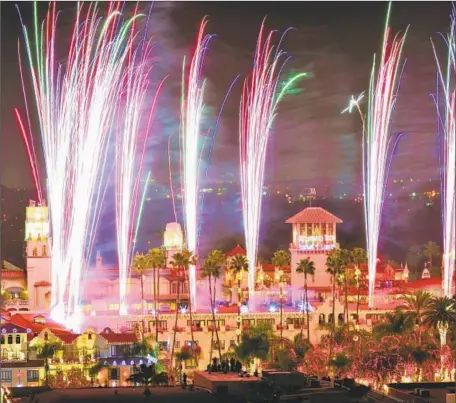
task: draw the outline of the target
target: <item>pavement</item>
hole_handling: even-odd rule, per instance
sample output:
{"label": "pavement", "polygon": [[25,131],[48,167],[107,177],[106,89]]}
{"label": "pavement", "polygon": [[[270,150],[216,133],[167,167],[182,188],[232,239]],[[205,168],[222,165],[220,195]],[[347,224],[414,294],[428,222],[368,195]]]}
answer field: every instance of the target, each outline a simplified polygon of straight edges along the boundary
{"label": "pavement", "polygon": [[[172,403],[177,402],[194,403],[218,403],[220,402],[206,391],[198,390],[191,391],[187,389],[177,388],[156,387],[158,388],[151,388],[151,395],[147,398],[143,393],[145,388],[117,388],[118,394],[115,396],[113,388],[66,389],[58,389],[45,392],[36,395],[33,403],[104,403],[134,403],[139,402],[144,403],[148,402],[155,403]],[[20,403],[29,403],[31,398],[23,398]]]}

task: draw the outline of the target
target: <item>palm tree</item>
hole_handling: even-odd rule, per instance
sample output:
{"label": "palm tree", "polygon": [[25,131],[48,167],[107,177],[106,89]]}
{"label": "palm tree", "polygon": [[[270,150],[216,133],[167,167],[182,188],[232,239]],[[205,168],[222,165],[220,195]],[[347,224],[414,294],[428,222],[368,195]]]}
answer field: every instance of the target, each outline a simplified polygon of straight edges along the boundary
{"label": "palm tree", "polygon": [[326,272],[332,276],[332,300],[333,298],[332,315],[331,337],[330,344],[330,359],[332,355],[333,341],[335,333],[336,322],[335,313],[336,291],[336,284],[338,276],[343,272],[344,268],[348,261],[348,251],[340,249],[333,249],[328,255],[326,264],[327,268]]}
{"label": "palm tree", "polygon": [[51,341],[45,341],[44,344],[38,347],[38,352],[37,356],[40,358],[45,360],[45,380],[47,386],[49,383],[49,359],[52,359],[58,351],[63,349],[63,344],[57,340]]}
{"label": "palm tree", "polygon": [[178,284],[177,285],[176,304],[175,319],[173,339],[171,354],[170,367],[170,371],[172,371],[173,365],[174,353],[176,340],[177,330],[180,302],[180,293],[182,282],[181,269],[183,266],[183,262],[184,258],[182,253],[177,253],[172,256],[172,261],[170,262],[171,266],[178,269],[177,280]]}
{"label": "palm tree", "polygon": [[423,252],[424,256],[428,258],[430,266],[430,270],[432,270],[433,266],[433,257],[437,257],[440,256],[440,249],[438,245],[434,242],[432,241],[428,241],[426,245],[425,243]]}
{"label": "palm tree", "polygon": [[354,278],[356,283],[357,293],[356,319],[356,323],[359,324],[359,313],[360,301],[361,277],[362,273],[361,269],[361,265],[366,264],[367,260],[367,255],[366,251],[362,248],[356,247],[351,252],[351,259],[355,266],[355,274]]}
{"label": "palm tree", "polygon": [[[188,273],[189,266],[193,266],[196,265],[197,259],[190,250],[185,249],[181,252],[173,255],[171,263],[172,266],[179,269],[184,271],[186,280],[189,278]],[[195,344],[193,326],[192,306],[191,299],[191,295],[189,295],[188,302],[188,306],[189,310],[191,335],[192,344],[192,348],[195,348]],[[180,298],[179,289],[181,284],[178,284],[178,293],[176,301],[176,314],[175,325],[177,328],[177,322],[179,307],[179,296]],[[176,333],[174,333],[174,338],[175,340]],[[189,294],[191,291],[189,288]],[[174,346],[173,349],[174,352]]]}
{"label": "palm tree", "polygon": [[[285,267],[290,265],[291,259],[290,253],[284,250],[279,250],[274,253],[272,260],[272,264],[279,269],[282,274]],[[283,333],[283,288],[282,275],[280,275],[278,280],[279,280],[280,293],[279,298],[280,296],[280,336],[282,339]]]}
{"label": "palm tree", "polygon": [[[248,261],[246,255],[238,254],[231,258],[228,264],[228,269],[232,274],[232,278],[237,278],[238,284],[238,313],[240,316],[241,296],[241,284],[242,274],[244,271],[248,271]],[[238,344],[240,339],[240,335],[237,335]],[[238,329],[240,329],[240,323],[238,320],[237,326],[238,324]]]}
{"label": "palm tree", "polygon": [[413,323],[409,315],[408,317],[403,311],[397,311],[393,313],[386,313],[384,317],[382,322],[375,325],[372,330],[373,335],[378,336],[379,339],[386,335],[392,334],[397,335],[401,335],[413,328]]}
{"label": "palm tree", "polygon": [[[221,352],[221,348],[217,325],[215,315],[216,287],[216,281],[221,275],[221,269],[226,261],[226,257],[221,251],[217,250],[212,250],[209,254],[202,267],[201,272],[201,276],[208,279],[209,287],[211,309],[213,321],[211,343],[211,352],[212,354],[212,349],[214,329],[215,328],[216,339],[219,353],[220,360],[222,356]],[[211,285],[211,281],[213,278],[213,288]],[[213,359],[211,355],[210,360]]]}
{"label": "palm tree", "polygon": [[410,317],[413,322],[417,328],[418,332],[418,345],[421,345],[421,333],[423,322],[425,316],[425,312],[428,311],[432,296],[429,292],[418,290],[414,294],[408,295],[402,295],[402,304],[397,307],[397,310],[404,312],[406,316]]}
{"label": "palm tree", "polygon": [[303,315],[301,329],[301,337],[302,337],[304,321],[304,313],[306,311],[307,320],[307,340],[310,341],[310,325],[309,312],[308,293],[307,280],[307,276],[312,276],[314,279],[315,273],[315,264],[309,257],[305,259],[301,259],[296,268],[296,272],[304,275],[304,281],[305,311],[303,308],[302,313]]}
{"label": "palm tree", "polygon": [[228,270],[232,273],[232,277],[237,279],[238,285],[238,303],[242,302],[241,301],[241,284],[242,276],[244,271],[248,271],[248,261],[246,256],[241,254],[237,254],[229,261],[228,266]]}
{"label": "palm tree", "polygon": [[140,275],[141,287],[141,306],[142,312],[144,315],[145,311],[144,287],[144,272],[150,267],[149,264],[148,259],[146,255],[137,253],[134,257],[132,266],[135,271]]}
{"label": "palm tree", "polygon": [[446,344],[446,336],[449,329],[452,326],[456,323],[456,313],[453,299],[448,297],[433,297],[430,301],[423,315],[424,317],[423,324],[438,330],[440,337],[440,343],[442,347]]}
{"label": "palm tree", "polygon": [[166,253],[164,249],[158,248],[154,248],[149,250],[146,256],[149,266],[151,266],[153,270],[153,287],[154,303],[155,325],[155,339],[158,344],[158,335],[159,329],[158,325],[159,315],[159,308],[158,304],[159,296],[159,282],[160,276],[159,269],[166,266]]}

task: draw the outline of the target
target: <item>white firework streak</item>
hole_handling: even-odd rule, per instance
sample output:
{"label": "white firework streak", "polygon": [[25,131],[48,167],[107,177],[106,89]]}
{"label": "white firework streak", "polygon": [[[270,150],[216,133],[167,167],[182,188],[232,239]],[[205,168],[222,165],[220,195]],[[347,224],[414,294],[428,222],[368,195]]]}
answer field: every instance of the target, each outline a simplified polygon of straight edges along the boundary
{"label": "white firework streak", "polygon": [[49,11],[38,36],[38,25],[35,6],[35,45],[36,55],[32,52],[26,27],[23,25],[27,54],[32,72],[34,96],[36,100],[45,159],[52,238],[51,253],[52,269],[51,316],[70,327],[77,328],[82,275],[88,254],[85,241],[89,238],[88,228],[92,228],[91,222],[96,216],[93,206],[97,204],[100,187],[98,180],[111,124],[116,111],[123,68],[128,51],[128,45],[125,41],[132,20],[119,25],[118,19],[119,13],[110,5],[107,18],[103,26],[96,7],[90,7],[86,17],[82,18],[82,8],[79,4],[68,56],[65,65],[59,64],[56,58],[57,16],[54,4]]}
{"label": "white firework streak", "polygon": [[456,160],[456,84],[455,80],[456,68],[456,13],[454,9],[451,18],[450,32],[447,36],[446,42],[448,47],[448,59],[446,72],[442,71],[434,44],[432,44],[438,68],[438,74],[443,88],[444,108],[444,115],[440,114],[439,107],[440,98],[433,98],[436,104],[439,117],[443,129],[441,147],[441,158],[442,216],[443,242],[443,291],[445,296],[450,297],[452,293],[453,278],[455,269],[455,220],[456,210],[455,206]]}
{"label": "white firework streak", "polygon": [[[199,148],[200,142],[200,128],[204,103],[204,95],[206,80],[202,78],[202,70],[205,52],[212,36],[205,34],[205,28],[208,20],[204,18],[200,26],[195,50],[191,62],[188,76],[185,75],[185,58],[183,65],[182,90],[181,115],[183,174],[183,194],[186,240],[188,250],[197,255],[198,244],[199,200],[199,178],[200,156]],[[192,265],[189,269],[190,297],[193,309],[196,309],[196,267]]]}

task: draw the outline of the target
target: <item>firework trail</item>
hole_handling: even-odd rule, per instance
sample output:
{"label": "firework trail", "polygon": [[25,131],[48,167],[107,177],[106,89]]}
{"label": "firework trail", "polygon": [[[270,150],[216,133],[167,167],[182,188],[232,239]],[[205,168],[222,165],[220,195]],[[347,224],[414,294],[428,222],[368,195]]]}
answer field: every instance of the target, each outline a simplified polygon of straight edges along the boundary
{"label": "firework trail", "polygon": [[[200,133],[200,128],[204,103],[204,95],[206,80],[201,76],[205,53],[212,35],[204,34],[208,19],[204,18],[200,26],[195,49],[190,65],[188,74],[185,74],[185,58],[183,63],[182,86],[181,115],[181,130],[183,185],[183,195],[186,241],[188,250],[197,255],[198,245],[198,229],[199,213],[198,209],[199,199],[199,181]],[[196,269],[193,265],[189,270],[190,296],[192,305],[196,308]]]}
{"label": "firework trail", "polygon": [[[26,27],[21,19],[27,57],[31,71],[33,94],[37,109],[44,157],[52,236],[51,255],[51,313],[54,318],[76,328],[79,312],[78,308],[82,275],[86,264],[88,229],[92,228],[100,193],[99,173],[105,157],[107,140],[119,99],[124,67],[131,43],[128,39],[130,28],[136,16],[124,23],[119,20],[120,13],[114,4],[110,4],[104,23],[96,6],[89,6],[85,17],[81,4],[78,8],[65,64],[58,63],[56,52],[58,14],[54,2],[51,6],[40,28],[37,15],[37,6],[35,2],[34,34],[32,43]],[[21,131],[24,138],[30,137],[30,128]],[[30,119],[26,108],[28,123]]]}
{"label": "firework trail", "polygon": [[377,68],[375,56],[371,73],[368,97],[368,108],[363,135],[363,169],[364,203],[366,234],[369,278],[369,307],[373,307],[376,276],[377,252],[384,193],[389,166],[394,149],[401,134],[397,135],[391,135],[391,121],[396,101],[398,85],[400,81],[400,59],[407,31],[403,35],[390,38],[390,31],[389,22],[391,10],[391,3],[389,3],[386,20],[381,59]]}
{"label": "firework trail", "polygon": [[277,91],[281,71],[287,60],[285,53],[280,50],[280,45],[286,32],[283,35],[277,47],[272,46],[273,31],[272,30],[263,42],[264,21],[263,20],[257,42],[252,73],[244,82],[240,103],[239,129],[240,153],[241,195],[242,199],[244,228],[247,256],[249,267],[249,276],[248,280],[250,296],[254,291],[256,262],[260,224],[262,196],[267,145],[272,125],[277,112],[278,104],[285,94],[297,80],[307,75],[304,72],[293,77],[282,87],[281,92]]}
{"label": "firework trail", "polygon": [[456,158],[456,82],[455,78],[456,70],[456,12],[454,8],[451,17],[451,22],[450,31],[447,36],[446,41],[448,48],[448,57],[446,71],[444,72],[440,65],[436,50],[433,43],[434,53],[438,68],[438,75],[443,88],[443,98],[444,110],[442,114],[439,107],[440,101],[438,94],[434,99],[438,113],[440,126],[442,127],[441,140],[440,166],[442,194],[441,200],[442,204],[443,248],[443,290],[445,296],[451,297],[452,284],[455,267],[455,218],[456,210],[455,206]]}
{"label": "firework trail", "polygon": [[[143,40],[133,52],[133,46],[129,47],[131,52],[129,56],[126,75],[124,82],[123,95],[126,101],[122,103],[121,128],[117,135],[116,148],[116,225],[119,272],[120,314],[127,314],[126,303],[127,285],[130,269],[133,243],[136,234],[135,229],[141,216],[137,216],[140,176],[142,169],[149,131],[157,99],[164,80],[158,86],[149,109],[149,116],[145,133],[141,135],[140,125],[143,111],[149,90],[149,78],[152,67],[149,62],[151,50],[150,43]],[[130,42],[135,38],[132,34]],[[139,153],[139,163],[137,162]]]}

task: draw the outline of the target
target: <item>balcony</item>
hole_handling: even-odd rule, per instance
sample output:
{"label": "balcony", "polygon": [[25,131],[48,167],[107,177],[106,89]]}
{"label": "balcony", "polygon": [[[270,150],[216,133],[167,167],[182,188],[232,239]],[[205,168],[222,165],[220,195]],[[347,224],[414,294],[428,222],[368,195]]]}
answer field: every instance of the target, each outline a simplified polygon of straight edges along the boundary
{"label": "balcony", "polygon": [[5,349],[2,345],[1,354],[1,361],[2,363],[11,362],[23,362],[27,361],[28,353],[26,350],[13,350],[15,351]]}

